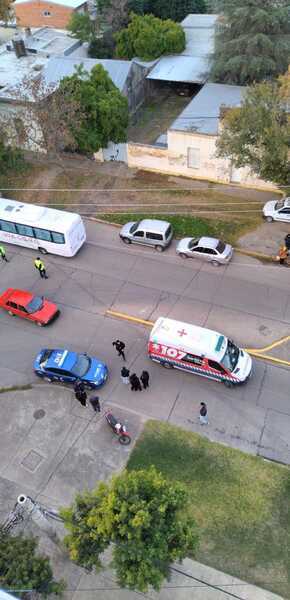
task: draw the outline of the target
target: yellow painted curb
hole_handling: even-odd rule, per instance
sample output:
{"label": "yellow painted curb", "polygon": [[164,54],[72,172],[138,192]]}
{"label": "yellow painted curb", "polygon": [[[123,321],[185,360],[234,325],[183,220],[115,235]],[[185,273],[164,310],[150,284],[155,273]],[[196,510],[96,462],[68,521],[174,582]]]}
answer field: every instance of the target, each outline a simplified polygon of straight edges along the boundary
{"label": "yellow painted curb", "polygon": [[[264,348],[258,349],[244,349],[249,354],[257,358],[266,360],[271,361],[275,363],[290,367],[290,361],[283,360],[263,353],[267,350],[271,349],[289,340],[290,336],[286,336],[279,340]],[[128,315],[124,313],[108,309],[105,314],[117,318],[151,327],[154,325],[154,322],[132,316]]]}
{"label": "yellow painted curb", "polygon": [[119,312],[108,309],[105,314],[111,316],[123,319],[129,321],[134,322],[148,326],[152,327],[154,324],[154,322],[131,316],[124,313]]}
{"label": "yellow painted curb", "polygon": [[255,258],[264,259],[262,260],[267,260],[270,262],[276,262],[275,257],[274,257],[270,255],[264,254],[260,252],[257,252],[239,248],[240,247],[235,247],[234,250],[238,253],[243,254],[241,255],[251,256]]}

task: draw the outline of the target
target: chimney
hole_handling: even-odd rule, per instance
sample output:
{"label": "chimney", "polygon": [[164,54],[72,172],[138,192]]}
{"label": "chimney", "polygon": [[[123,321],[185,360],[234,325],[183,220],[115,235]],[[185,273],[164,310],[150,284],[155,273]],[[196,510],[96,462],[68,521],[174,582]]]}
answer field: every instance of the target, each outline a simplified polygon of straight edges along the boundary
{"label": "chimney", "polygon": [[12,40],[13,47],[17,58],[20,58],[27,55],[25,46],[24,41],[19,35],[15,35],[13,39]]}

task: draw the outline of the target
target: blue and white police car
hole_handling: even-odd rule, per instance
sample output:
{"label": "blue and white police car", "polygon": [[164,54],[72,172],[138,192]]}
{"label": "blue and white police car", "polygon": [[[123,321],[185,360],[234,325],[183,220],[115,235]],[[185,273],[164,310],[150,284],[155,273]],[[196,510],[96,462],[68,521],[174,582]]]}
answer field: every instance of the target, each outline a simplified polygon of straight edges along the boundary
{"label": "blue and white police car", "polygon": [[108,369],[106,365],[96,358],[90,357],[86,354],[81,354],[65,349],[42,349],[39,353],[34,362],[34,370],[37,375],[50,382],[54,381],[66,383],[73,383],[77,380],[81,380],[87,387],[93,389],[101,387],[105,383],[108,376]]}

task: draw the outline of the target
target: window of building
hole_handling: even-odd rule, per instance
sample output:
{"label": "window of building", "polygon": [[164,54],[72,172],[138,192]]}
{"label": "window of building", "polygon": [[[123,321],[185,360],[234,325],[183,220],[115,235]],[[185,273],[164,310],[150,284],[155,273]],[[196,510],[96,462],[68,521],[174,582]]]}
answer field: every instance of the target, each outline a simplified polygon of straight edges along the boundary
{"label": "window of building", "polygon": [[198,169],[200,166],[200,150],[199,148],[195,148],[189,147],[187,150],[187,158],[188,168],[194,168]]}
{"label": "window of building", "polygon": [[46,10],[44,11],[43,12],[43,16],[47,17],[51,16],[51,12],[47,10]]}

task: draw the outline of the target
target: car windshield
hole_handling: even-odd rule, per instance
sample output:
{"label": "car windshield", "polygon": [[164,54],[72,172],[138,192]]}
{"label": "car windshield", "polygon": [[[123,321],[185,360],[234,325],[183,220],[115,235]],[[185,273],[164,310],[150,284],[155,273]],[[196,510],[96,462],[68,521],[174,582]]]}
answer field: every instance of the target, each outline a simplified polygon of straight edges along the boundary
{"label": "car windshield", "polygon": [[216,249],[221,255],[225,250],[226,246],[224,242],[220,241],[219,241],[217,245]]}
{"label": "car windshield", "polygon": [[91,361],[89,357],[85,355],[78,355],[75,363],[73,366],[72,371],[75,375],[79,377],[83,377],[86,374],[90,367]]}
{"label": "car windshield", "polygon": [[30,314],[31,314],[40,310],[43,306],[43,299],[44,298],[35,296],[28,304],[26,307],[26,311]]}
{"label": "car windshield", "polygon": [[130,232],[131,234],[136,232],[140,223],[140,221],[138,221],[132,225],[130,229]]}
{"label": "car windshield", "polygon": [[276,210],[280,209],[284,207],[284,201],[282,200],[280,200],[276,202],[275,206],[275,210]]}
{"label": "car windshield", "polygon": [[224,356],[221,361],[221,364],[227,369],[231,371],[233,371],[235,368],[237,364],[240,350],[239,349],[231,340],[228,340],[228,342],[226,350]]}
{"label": "car windshield", "polygon": [[44,368],[46,364],[48,359],[51,355],[53,351],[48,349],[46,350],[45,350],[41,357],[40,364],[41,367]]}
{"label": "car windshield", "polygon": [[199,240],[197,239],[193,239],[189,242],[188,247],[190,249],[192,249],[198,244]]}

